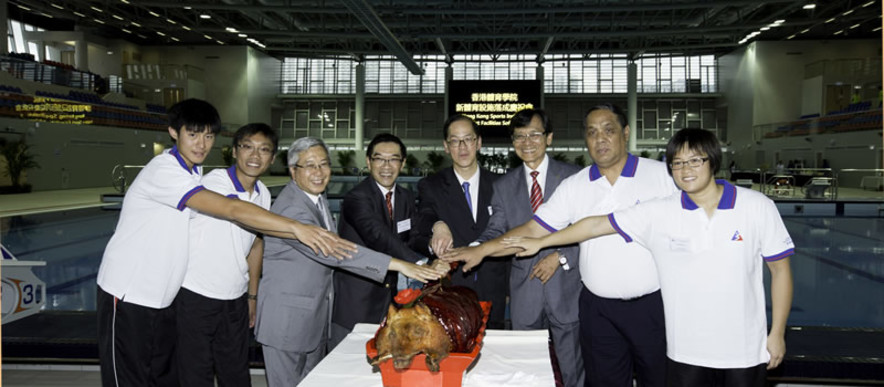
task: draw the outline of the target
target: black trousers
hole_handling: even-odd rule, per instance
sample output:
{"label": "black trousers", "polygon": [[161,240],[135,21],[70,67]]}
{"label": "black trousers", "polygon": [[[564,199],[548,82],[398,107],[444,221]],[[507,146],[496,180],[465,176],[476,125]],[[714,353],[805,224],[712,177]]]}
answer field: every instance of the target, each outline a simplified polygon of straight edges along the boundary
{"label": "black trousers", "polygon": [[761,387],[765,386],[766,378],[766,368],[767,364],[763,363],[753,367],[745,368],[719,369],[692,365],[676,362],[669,358],[667,366],[667,385],[671,387]]}
{"label": "black trousers", "polygon": [[581,350],[584,362],[586,386],[599,387],[633,387],[633,373],[640,387],[665,386],[666,370],[666,342],[662,298],[660,290],[632,300],[611,299],[599,297],[583,287],[579,300],[579,314]]}
{"label": "black trousers", "polygon": [[99,287],[97,293],[98,341],[102,385],[106,387],[115,386],[178,386],[178,377],[175,359],[176,332],[174,308],[155,309],[125,302],[105,292]]}
{"label": "black trousers", "polygon": [[182,386],[195,387],[215,387],[215,377],[219,386],[249,386],[251,382],[248,365],[249,326],[249,316],[247,299],[245,294],[234,300],[220,300],[203,296],[182,287],[175,300],[178,334],[178,367]]}

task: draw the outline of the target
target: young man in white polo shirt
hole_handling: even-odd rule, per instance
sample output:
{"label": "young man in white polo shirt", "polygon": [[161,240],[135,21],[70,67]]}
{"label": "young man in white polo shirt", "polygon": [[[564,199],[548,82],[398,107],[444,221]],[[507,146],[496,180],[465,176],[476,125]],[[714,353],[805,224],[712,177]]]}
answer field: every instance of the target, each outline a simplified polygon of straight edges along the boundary
{"label": "young man in white polo shirt", "polygon": [[207,190],[201,185],[201,164],[207,156],[221,127],[219,114],[212,105],[202,100],[188,99],[172,106],[169,111],[170,124],[168,131],[176,146],[152,159],[137,176],[125,196],[117,227],[106,248],[97,278],[97,305],[99,353],[103,386],[178,385],[178,377],[175,362],[176,333],[174,308],[170,307],[183,281],[189,253],[189,238],[190,208],[216,217],[233,221],[269,235],[297,239],[314,250],[344,258],[356,249],[354,245],[319,227],[304,224],[276,215],[245,201],[231,199]]}
{"label": "young man in white polo shirt", "polygon": [[[667,379],[670,386],[764,386],[767,369],[778,367],[785,353],[784,333],[792,297],[792,279],[788,256],[794,254],[794,246],[773,201],[758,192],[734,186],[726,181],[713,179],[721,164],[721,145],[711,132],[700,129],[683,129],[675,134],[667,147],[666,153],[671,175],[682,191],[666,198],[646,202],[606,216],[588,217],[562,230],[539,239],[511,238],[503,243],[509,247],[525,249],[516,255],[529,255],[543,247],[567,244],[617,232],[626,242],[637,242],[651,250],[658,267],[665,310],[668,351]],[[762,262],[766,263],[771,273],[772,321],[769,334],[766,329],[765,300],[762,278]]]}
{"label": "young man in white polo shirt", "polygon": [[[248,362],[249,327],[254,325],[256,298],[263,257],[263,238],[233,223],[193,211],[190,227],[190,257],[182,286],[174,303],[177,315],[179,376],[182,386],[215,386],[216,376],[219,386],[248,386],[250,382]],[[226,169],[215,169],[203,177],[202,184],[207,189],[228,197],[250,202],[266,210],[270,209],[271,199],[268,189],[259,179],[273,162],[278,144],[278,134],[264,123],[254,123],[241,127],[235,134],[233,140],[234,165]]]}

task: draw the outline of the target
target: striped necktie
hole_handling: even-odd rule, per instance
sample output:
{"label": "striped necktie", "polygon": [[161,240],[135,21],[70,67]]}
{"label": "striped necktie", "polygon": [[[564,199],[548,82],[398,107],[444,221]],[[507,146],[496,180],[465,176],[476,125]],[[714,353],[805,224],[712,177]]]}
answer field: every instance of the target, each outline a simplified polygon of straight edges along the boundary
{"label": "striped necktie", "polygon": [[392,201],[393,192],[390,191],[385,194],[386,199],[386,207],[388,212],[389,218],[392,222],[393,218],[393,206]]}
{"label": "striped necktie", "polygon": [[532,212],[536,212],[543,200],[542,193],[540,186],[537,180],[538,171],[532,171],[530,174],[533,180],[531,188],[530,199],[532,210]]}

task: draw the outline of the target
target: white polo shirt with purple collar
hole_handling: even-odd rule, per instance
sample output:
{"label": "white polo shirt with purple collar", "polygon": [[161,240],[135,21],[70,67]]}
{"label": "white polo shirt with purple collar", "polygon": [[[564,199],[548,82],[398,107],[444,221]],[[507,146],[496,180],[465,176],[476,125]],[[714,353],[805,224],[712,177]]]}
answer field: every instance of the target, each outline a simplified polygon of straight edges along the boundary
{"label": "white polo shirt with purple collar", "polygon": [[[659,197],[664,197],[678,191],[662,162],[639,157],[629,154],[623,170],[613,185],[601,174],[596,164],[588,167],[562,181],[549,200],[540,206],[533,219],[549,231],[554,232],[589,216],[604,215]],[[652,293],[659,289],[658,275],[651,253],[642,245],[625,243],[619,236],[609,235],[581,242],[578,265],[582,282],[587,289],[597,296],[612,299],[632,299]]]}
{"label": "white polo shirt with purple collar", "polygon": [[758,192],[735,186],[726,181],[718,180],[725,190],[711,218],[682,191],[663,199],[650,201],[609,215],[610,222],[625,241],[643,245],[651,251],[659,272],[665,317],[668,357],[676,362],[712,368],[747,368],[768,362],[765,298],[762,275],[763,263],[783,259],[794,254],[794,245],[773,201]]}
{"label": "white polo shirt with purple collar", "polygon": [[[246,260],[256,236],[253,232],[242,228],[233,222],[216,218],[193,210],[190,225],[190,254],[186,273],[182,287],[206,297],[221,300],[232,300],[240,297],[247,292],[249,276],[248,265]],[[251,193],[241,184],[236,175],[236,165],[225,169],[216,169],[203,176],[202,183],[207,189],[230,198],[251,202],[268,211],[272,200],[267,187],[258,179]]]}
{"label": "white polo shirt with purple collar", "polygon": [[97,277],[97,283],[104,291],[126,302],[157,309],[170,306],[183,282],[188,260],[190,211],[186,204],[193,195],[205,188],[201,184],[202,166],[187,167],[176,146],[153,158],[139,173],[125,195],[117,227],[105,250]]}

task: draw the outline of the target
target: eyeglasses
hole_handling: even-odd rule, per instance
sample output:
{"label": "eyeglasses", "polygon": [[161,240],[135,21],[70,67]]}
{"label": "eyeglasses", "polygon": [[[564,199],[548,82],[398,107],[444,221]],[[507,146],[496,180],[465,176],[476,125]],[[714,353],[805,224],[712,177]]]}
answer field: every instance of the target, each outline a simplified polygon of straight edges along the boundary
{"label": "eyeglasses", "polygon": [[257,149],[258,153],[263,156],[271,155],[275,151],[271,147],[265,146],[255,147],[254,145],[245,143],[241,143],[237,145],[239,149],[247,153],[251,153]]}
{"label": "eyeglasses", "polygon": [[331,169],[331,164],[326,161],[318,164],[316,164],[310,163],[312,164],[301,165],[295,164],[294,167],[299,168],[305,169],[313,171],[327,171]]}
{"label": "eyeglasses", "polygon": [[545,132],[531,132],[533,133],[524,134],[512,135],[512,141],[515,143],[523,143],[526,141],[536,142],[540,142],[541,138],[547,133]]}
{"label": "eyeglasses", "polygon": [[372,157],[370,160],[374,163],[380,165],[397,165],[401,163],[403,159],[399,158],[391,158],[387,159],[379,157]]}
{"label": "eyeglasses", "polygon": [[709,160],[709,157],[697,157],[682,161],[674,161],[670,163],[670,168],[673,170],[678,170],[684,168],[685,166],[689,166],[693,168],[699,167],[704,163]]}
{"label": "eyeglasses", "polygon": [[446,142],[450,147],[467,146],[467,147],[475,145],[477,138],[476,136],[467,136],[469,137],[457,138],[449,138]]}

